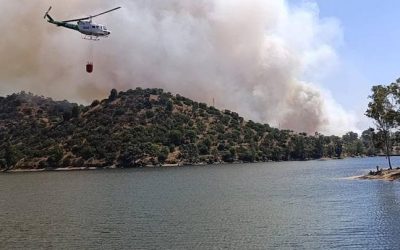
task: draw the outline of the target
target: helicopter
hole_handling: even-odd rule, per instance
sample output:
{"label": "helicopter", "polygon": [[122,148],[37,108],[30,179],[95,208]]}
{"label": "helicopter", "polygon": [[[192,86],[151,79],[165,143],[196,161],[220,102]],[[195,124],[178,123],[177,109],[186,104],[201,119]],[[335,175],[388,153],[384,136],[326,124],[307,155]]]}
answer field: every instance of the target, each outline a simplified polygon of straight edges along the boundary
{"label": "helicopter", "polygon": [[[62,27],[70,29],[75,30],[85,35],[83,38],[89,40],[98,40],[102,37],[108,37],[111,33],[106,26],[92,22],[92,19],[98,16],[120,9],[122,7],[117,7],[99,14],[93,15],[87,17],[69,20],[61,21],[57,21],[52,18],[49,13],[52,8],[51,5],[48,10],[44,16],[44,20],[47,16],[47,21],[52,24]],[[78,22],[74,25],[73,22]]]}

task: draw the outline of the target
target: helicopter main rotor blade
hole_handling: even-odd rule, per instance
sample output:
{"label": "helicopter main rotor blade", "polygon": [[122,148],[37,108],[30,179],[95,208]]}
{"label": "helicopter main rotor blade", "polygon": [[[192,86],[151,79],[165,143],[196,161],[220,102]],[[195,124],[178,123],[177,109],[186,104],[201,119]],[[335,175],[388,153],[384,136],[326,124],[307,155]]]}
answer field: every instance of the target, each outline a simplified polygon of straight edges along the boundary
{"label": "helicopter main rotor blade", "polygon": [[122,7],[117,7],[115,8],[114,8],[110,10],[106,11],[96,15],[91,16],[91,18],[99,16],[113,11],[120,9]]}
{"label": "helicopter main rotor blade", "polygon": [[76,21],[87,20],[91,19],[91,17],[84,17],[86,18],[82,18],[69,20],[62,21],[63,23],[74,22]]}
{"label": "helicopter main rotor blade", "polygon": [[116,7],[116,8],[103,12],[102,13],[87,17],[75,19],[63,21],[61,21],[65,23],[69,22],[72,22],[84,20],[88,20],[101,15],[114,11],[121,8],[122,7]]}

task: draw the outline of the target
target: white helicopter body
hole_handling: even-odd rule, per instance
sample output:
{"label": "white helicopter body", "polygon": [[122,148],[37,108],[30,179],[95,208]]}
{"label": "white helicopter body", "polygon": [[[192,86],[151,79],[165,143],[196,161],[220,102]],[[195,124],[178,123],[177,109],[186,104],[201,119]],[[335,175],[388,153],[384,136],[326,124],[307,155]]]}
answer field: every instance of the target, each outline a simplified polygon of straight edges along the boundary
{"label": "white helicopter body", "polygon": [[79,32],[83,34],[88,36],[101,37],[107,37],[111,33],[107,28],[106,26],[99,24],[94,23],[90,21],[78,21],[77,25],[78,25]]}
{"label": "white helicopter body", "polygon": [[[69,20],[63,21],[56,21],[48,14],[52,7],[50,7],[43,17],[48,19],[47,21],[58,26],[70,29],[75,30],[85,35],[84,39],[93,40],[99,40],[100,37],[108,37],[111,33],[106,26],[92,22],[93,18],[116,10],[122,8],[119,7],[103,12],[99,14],[87,17]],[[76,24],[73,22],[77,22]]]}

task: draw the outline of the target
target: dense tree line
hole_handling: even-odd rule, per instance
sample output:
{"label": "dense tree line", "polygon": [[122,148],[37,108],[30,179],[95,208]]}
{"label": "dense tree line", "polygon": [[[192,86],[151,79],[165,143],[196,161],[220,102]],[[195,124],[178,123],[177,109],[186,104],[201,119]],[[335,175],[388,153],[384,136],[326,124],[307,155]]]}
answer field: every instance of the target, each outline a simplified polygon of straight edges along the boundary
{"label": "dense tree line", "polygon": [[378,132],[375,137],[377,142],[379,143],[378,147],[384,150],[388,160],[389,169],[392,169],[391,159],[390,157],[393,150],[393,146],[397,146],[398,143],[399,133],[398,129],[400,125],[400,78],[394,82],[388,85],[378,85],[372,87],[372,92],[366,113],[366,115],[374,120]]}
{"label": "dense tree line", "polygon": [[66,101],[57,102],[50,99],[23,92],[0,98],[0,165],[2,169],[17,168],[96,167],[116,166],[121,167],[134,167],[163,164],[189,164],[198,163],[276,161],[320,159],[321,158],[338,158],[349,156],[375,155],[380,152],[374,140],[380,135],[372,129],[366,130],[360,135],[350,132],[343,136],[326,136],[317,133],[312,135],[274,128],[268,125],[245,120],[236,113],[228,110],[221,111],[204,103],[199,103],[179,95],[173,95],[160,89],[137,89],[119,93],[114,88],[107,99],[94,101],[88,106],[77,105]]}

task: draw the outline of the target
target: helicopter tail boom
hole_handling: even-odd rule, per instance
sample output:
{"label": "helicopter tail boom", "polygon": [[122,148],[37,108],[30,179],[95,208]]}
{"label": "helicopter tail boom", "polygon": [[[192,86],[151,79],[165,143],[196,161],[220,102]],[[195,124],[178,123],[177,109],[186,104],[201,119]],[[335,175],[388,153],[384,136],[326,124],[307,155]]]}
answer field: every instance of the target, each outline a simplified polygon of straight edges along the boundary
{"label": "helicopter tail boom", "polygon": [[47,17],[49,22],[54,22],[54,19],[48,14],[45,16]]}

